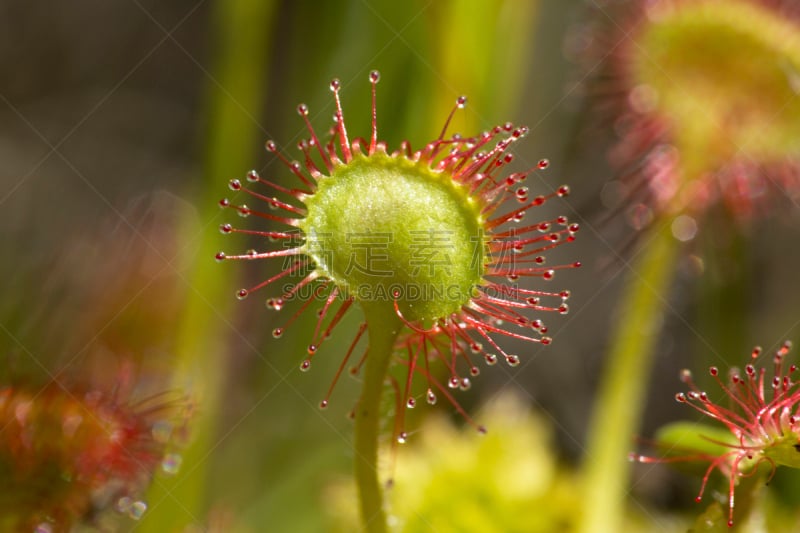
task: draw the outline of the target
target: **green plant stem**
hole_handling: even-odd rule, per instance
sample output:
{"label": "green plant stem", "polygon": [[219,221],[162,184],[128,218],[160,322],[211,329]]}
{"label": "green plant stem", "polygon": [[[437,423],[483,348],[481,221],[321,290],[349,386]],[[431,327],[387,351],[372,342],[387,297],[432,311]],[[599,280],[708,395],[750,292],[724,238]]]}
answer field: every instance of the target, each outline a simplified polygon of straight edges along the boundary
{"label": "green plant stem", "polygon": [[263,72],[264,60],[268,56],[270,28],[277,9],[277,2],[256,0],[217,0],[209,23],[215,34],[215,61],[208,96],[208,126],[203,176],[204,186],[198,199],[202,219],[207,222],[207,229],[199,236],[185,230],[184,242],[191,243],[191,251],[197,254],[196,264],[186,278],[191,287],[181,317],[176,317],[176,340],[173,382],[176,390],[187,390],[198,403],[197,415],[190,420],[190,443],[179,450],[183,458],[183,466],[176,476],[158,476],[147,497],[150,508],[136,529],[140,532],[182,531],[189,524],[199,526],[205,522],[210,453],[216,443],[216,434],[226,376],[227,350],[226,346],[230,329],[223,318],[233,316],[234,299],[230,288],[232,272],[213,260],[214,254],[229,245],[215,228],[219,211],[217,203],[231,174],[250,168],[260,142],[261,133],[254,117],[260,116],[266,78]]}
{"label": "green plant stem", "polygon": [[369,350],[365,365],[362,393],[356,411],[354,433],[354,446],[355,476],[359,493],[361,514],[365,530],[369,533],[385,533],[387,529],[386,516],[383,505],[383,491],[378,475],[378,440],[380,428],[380,416],[381,398],[395,342],[402,325],[392,308],[384,309],[385,305],[364,305],[369,341]]}
{"label": "green plant stem", "polygon": [[645,394],[662,319],[667,292],[675,269],[675,260],[679,242],[671,235],[670,224],[663,220],[656,220],[654,232],[644,238],[645,247],[634,264],[632,276],[621,301],[622,306],[609,353],[609,361],[603,375],[590,430],[584,467],[584,506],[579,531],[586,533],[616,533],[623,530],[626,497],[629,483],[630,466],[627,456],[632,449],[632,441],[638,429],[645,401]]}

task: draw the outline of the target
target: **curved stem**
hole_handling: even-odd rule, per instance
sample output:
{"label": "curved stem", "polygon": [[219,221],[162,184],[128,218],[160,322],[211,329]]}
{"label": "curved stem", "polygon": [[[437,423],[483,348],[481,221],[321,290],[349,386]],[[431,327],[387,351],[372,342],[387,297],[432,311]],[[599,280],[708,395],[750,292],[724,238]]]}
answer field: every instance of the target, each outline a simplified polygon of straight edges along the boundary
{"label": "curved stem", "polygon": [[379,305],[363,305],[369,336],[369,350],[365,365],[362,393],[356,411],[354,448],[355,476],[360,498],[360,508],[365,531],[369,533],[385,533],[387,529],[386,515],[383,506],[383,490],[378,477],[378,445],[381,398],[395,342],[402,325],[392,308],[382,310]]}
{"label": "curved stem", "polygon": [[657,219],[654,232],[646,237],[646,245],[633,266],[632,278],[626,288],[609,354],[609,360],[603,375],[593,416],[587,447],[584,469],[584,507],[579,531],[586,533],[613,533],[623,530],[626,496],[628,491],[630,467],[626,456],[631,450],[632,440],[638,430],[662,318],[666,297],[675,269],[675,258],[679,244],[671,234],[669,223]]}

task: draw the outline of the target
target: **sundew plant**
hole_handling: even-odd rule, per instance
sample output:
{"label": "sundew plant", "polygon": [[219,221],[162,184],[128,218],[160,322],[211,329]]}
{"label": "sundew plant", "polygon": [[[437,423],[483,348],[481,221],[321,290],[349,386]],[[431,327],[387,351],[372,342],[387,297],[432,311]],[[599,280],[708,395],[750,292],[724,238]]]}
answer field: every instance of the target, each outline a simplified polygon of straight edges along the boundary
{"label": "sundew plant", "polygon": [[335,0],[197,0],[53,3],[7,0],[0,6],[0,232],[2,236],[0,324],[0,532],[126,531],[475,532],[483,533],[753,531],[800,531],[797,363],[789,348],[799,337],[800,203],[800,8],[795,0]]}
{"label": "sundew plant", "polygon": [[[340,98],[340,80],[334,79],[330,85],[336,104],[331,141],[323,144],[308,121],[309,108],[301,103],[296,110],[306,122],[310,138],[299,142],[306,164],[288,160],[271,140],[266,145],[297,178],[301,187],[289,189],[262,178],[252,170],[246,180],[293,198],[293,204],[244,186],[239,180],[232,180],[228,186],[266,204],[279,214],[262,211],[224,198],[218,204],[246,217],[253,216],[299,229],[301,233],[237,229],[225,222],[219,229],[224,234],[242,232],[289,243],[278,250],[262,252],[252,250],[242,255],[215,254],[218,261],[290,258],[287,268],[253,287],[236,292],[239,299],[293,275],[298,280],[279,296],[267,298],[266,307],[280,311],[286,301],[306,292],[306,301],[288,321],[293,322],[310,304],[318,306],[316,325],[300,368],[307,372],[321,344],[354,303],[361,307],[365,318],[333,381],[337,380],[364,331],[370,341],[355,372],[364,364],[362,391],[354,412],[356,473],[365,527],[372,532],[386,530],[380,486],[376,478],[381,396],[393,356],[408,369],[404,384],[396,389],[398,395],[394,439],[403,444],[408,437],[403,421],[404,411],[417,405],[411,387],[415,373],[427,380],[426,401],[432,405],[441,394],[471,421],[447,388],[466,390],[480,371],[471,358],[474,354],[493,366],[500,358],[513,367],[520,364],[520,355],[507,353],[497,341],[503,336],[534,343],[551,344],[544,321],[529,316],[531,311],[555,311],[566,315],[570,292],[520,288],[515,282],[528,276],[551,282],[557,270],[580,266],[579,262],[563,265],[547,265],[545,253],[574,239],[579,227],[563,216],[526,224],[527,212],[546,203],[548,195],[532,195],[524,184],[531,173],[549,166],[545,159],[528,171],[509,173],[504,170],[513,160],[509,147],[527,134],[527,128],[506,123],[472,138],[446,132],[454,113],[466,105],[466,97],[459,96],[438,137],[416,152],[407,142],[389,154],[385,142],[378,140],[376,89],[381,74],[372,70],[372,122],[370,138],[349,140]],[[442,361],[449,375],[444,386],[430,370],[431,359]],[[561,185],[551,196],[567,196],[570,188]],[[274,337],[282,337],[286,325],[273,329]],[[312,152],[316,147],[320,162],[314,163]],[[319,406],[328,407],[327,396]],[[515,199],[509,208],[504,200]]]}

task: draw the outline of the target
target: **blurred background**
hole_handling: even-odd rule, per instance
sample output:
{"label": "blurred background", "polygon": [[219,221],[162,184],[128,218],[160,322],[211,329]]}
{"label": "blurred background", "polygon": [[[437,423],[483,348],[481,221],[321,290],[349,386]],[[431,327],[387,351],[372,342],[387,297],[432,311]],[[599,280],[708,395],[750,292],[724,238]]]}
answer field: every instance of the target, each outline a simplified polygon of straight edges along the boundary
{"label": "blurred background", "polygon": [[[616,190],[618,176],[606,157],[617,137],[598,117],[591,81],[603,67],[581,55],[625,22],[604,8],[616,2],[557,0],[483,2],[476,0],[408,1],[132,0],[96,1],[0,0],[0,274],[4,280],[0,305],[0,374],[4,384],[41,385],[53,379],[110,389],[123,373],[133,376],[132,394],[142,396],[177,387],[197,398],[197,422],[178,475],[157,478],[142,522],[122,521],[115,526],[124,531],[324,531],[332,529],[330,488],[351,475],[351,411],[360,383],[343,376],[326,411],[317,408],[361,319],[353,310],[316,359],[313,372],[299,373],[310,324],[299,321],[278,341],[271,334],[290,314],[267,311],[261,297],[236,302],[234,291],[266,278],[279,265],[215,263],[216,251],[239,253],[250,247],[245,241],[224,240],[216,228],[234,215],[217,209],[229,181],[251,169],[288,184],[289,172],[262,148],[272,138],[288,154],[306,133],[294,106],[308,103],[312,123],[325,132],[334,110],[328,82],[338,76],[349,130],[365,137],[369,130],[369,70],[378,68],[378,134],[393,148],[406,138],[417,148],[437,135],[457,95],[468,94],[469,106],[455,117],[450,130],[470,134],[507,121],[530,126],[530,135],[514,147],[520,169],[546,157],[552,164],[530,188],[544,194],[567,182],[574,194],[546,205],[536,220],[563,214],[583,225],[577,242],[551,254],[550,264],[580,260],[583,268],[560,272],[553,286],[572,290],[568,316],[544,316],[554,341],[550,347],[518,346],[523,362],[516,370],[500,365],[483,373],[459,399],[471,413],[503,391],[514,390],[553,433],[549,450],[566,477],[584,456],[587,428],[611,330],[615,328],[620,290],[631,274],[629,261],[636,250],[636,232]],[[721,217],[708,222],[683,248],[670,291],[653,376],[629,375],[648,384],[642,435],[647,436],[667,421],[692,416],[674,402],[680,368],[700,370],[721,358],[738,365],[757,343],[769,349],[799,337],[797,264],[800,257],[800,209],[775,209],[744,230]],[[683,512],[692,504],[698,480],[651,468],[632,487],[631,498],[654,513]],[[438,411],[460,425],[449,404],[415,410],[420,420]]]}

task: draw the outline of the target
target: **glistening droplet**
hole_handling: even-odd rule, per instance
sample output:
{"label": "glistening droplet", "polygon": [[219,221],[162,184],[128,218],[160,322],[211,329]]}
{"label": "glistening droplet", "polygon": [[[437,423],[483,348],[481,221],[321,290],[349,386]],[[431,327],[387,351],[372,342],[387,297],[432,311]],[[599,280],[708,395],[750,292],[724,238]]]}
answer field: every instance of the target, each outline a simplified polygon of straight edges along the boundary
{"label": "glistening droplet", "polygon": [[181,455],[174,453],[169,453],[163,458],[161,465],[162,470],[167,474],[172,475],[176,474],[179,470],[182,464],[183,459]]}
{"label": "glistening droplet", "polygon": [[130,518],[134,520],[138,520],[142,518],[147,509],[147,504],[143,501],[134,501],[131,505],[127,513]]}
{"label": "glistening droplet", "polygon": [[435,405],[437,401],[437,398],[433,391],[429,388],[426,393],[426,399],[427,403],[431,405]]}

